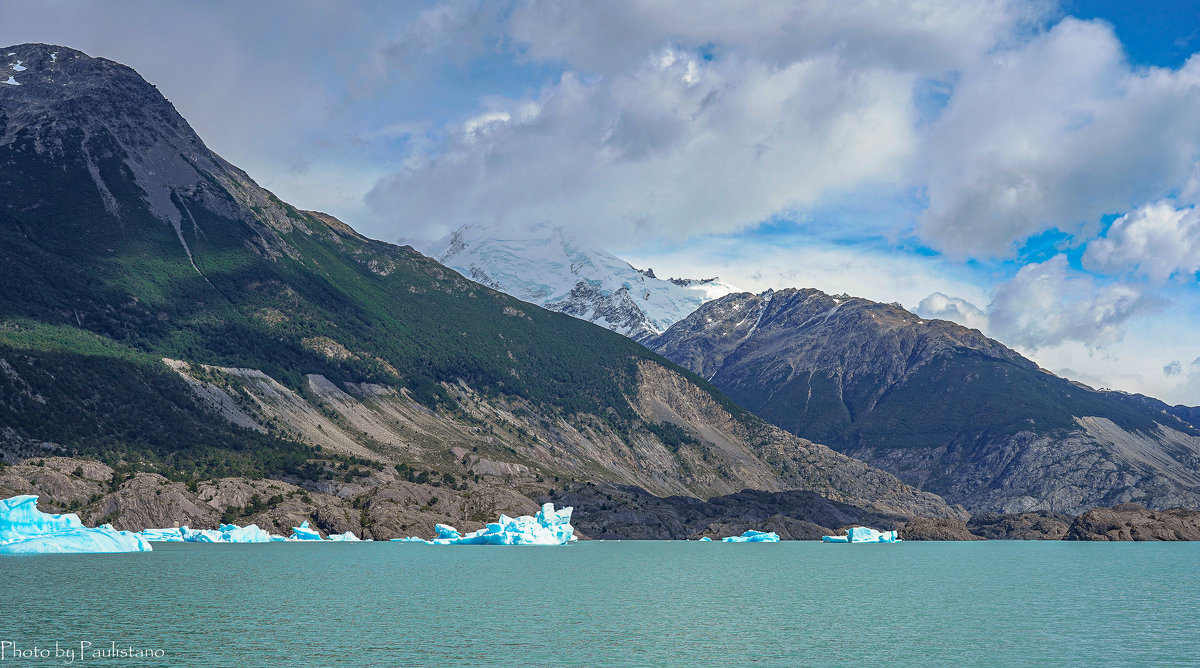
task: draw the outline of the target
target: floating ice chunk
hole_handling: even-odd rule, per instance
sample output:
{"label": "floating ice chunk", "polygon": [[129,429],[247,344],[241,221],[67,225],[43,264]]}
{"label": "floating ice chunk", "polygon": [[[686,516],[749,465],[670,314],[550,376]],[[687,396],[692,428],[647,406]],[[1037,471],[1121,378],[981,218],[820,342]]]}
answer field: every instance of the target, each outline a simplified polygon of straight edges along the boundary
{"label": "floating ice chunk", "polygon": [[828,543],[890,543],[899,542],[900,540],[896,531],[889,531],[881,532],[877,530],[866,527],[850,527],[846,536],[826,536],[822,537],[822,541]]}
{"label": "floating ice chunk", "polygon": [[146,529],[138,534],[150,542],[183,542],[206,543],[254,543],[267,542],[271,539],[268,533],[253,524],[243,527],[231,524],[224,524],[215,530],[191,529],[185,526],[177,528],[153,529]]}
{"label": "floating ice chunk", "polygon": [[306,519],[299,527],[294,527],[292,534],[290,537],[291,540],[313,540],[320,541],[321,539],[319,532],[309,527],[309,523]]}
{"label": "floating ice chunk", "polygon": [[722,542],[736,543],[755,542],[777,542],[780,540],[778,535],[773,532],[762,532],[754,530],[747,530],[740,536],[733,536],[722,538]]}
{"label": "floating ice chunk", "polygon": [[184,542],[184,537],[180,528],[165,528],[161,529],[145,529],[137,534],[149,542]]}
{"label": "floating ice chunk", "polygon": [[706,536],[699,539],[699,542],[712,542],[712,538]]}
{"label": "floating ice chunk", "polygon": [[360,540],[356,535],[349,531],[342,534],[330,534],[327,539],[331,541],[354,542],[359,542]]}
{"label": "floating ice chunk", "polygon": [[[546,503],[535,516],[524,516],[513,518],[501,514],[497,522],[489,523],[485,528],[464,535],[453,527],[442,524],[435,525],[436,537],[426,543],[441,545],[562,545],[576,540],[570,521],[573,510],[570,506],[556,511],[552,503]],[[413,538],[395,539],[395,542],[415,542],[420,539]]]}
{"label": "floating ice chunk", "polygon": [[23,66],[22,61],[18,59],[15,64],[10,65],[11,69],[17,72],[25,71],[29,68]]}
{"label": "floating ice chunk", "polygon": [[76,514],[55,515],[39,512],[36,507],[38,496],[22,495],[0,501],[0,554],[87,553],[99,553],[152,551],[150,544],[138,535],[130,532],[116,530],[110,525],[93,528],[84,527]]}
{"label": "floating ice chunk", "polygon": [[11,74],[6,81],[0,82],[5,84],[17,86],[21,85]]}
{"label": "floating ice chunk", "polygon": [[415,536],[402,538],[390,539],[390,542],[415,542],[426,543],[426,540]]}

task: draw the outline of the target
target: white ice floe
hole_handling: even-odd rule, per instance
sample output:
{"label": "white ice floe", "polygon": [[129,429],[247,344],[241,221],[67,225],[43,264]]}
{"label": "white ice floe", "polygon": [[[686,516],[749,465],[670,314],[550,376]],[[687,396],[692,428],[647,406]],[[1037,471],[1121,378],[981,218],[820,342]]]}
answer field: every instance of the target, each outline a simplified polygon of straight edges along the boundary
{"label": "white ice floe", "polygon": [[501,514],[497,522],[489,523],[485,528],[463,535],[453,527],[442,524],[435,525],[437,537],[428,541],[415,537],[392,539],[396,542],[421,542],[438,545],[562,545],[576,540],[570,521],[573,508],[566,507],[556,511],[552,503],[546,503],[535,516],[524,516],[513,518]]}
{"label": "white ice floe", "polygon": [[753,530],[747,530],[740,536],[733,536],[722,538],[722,542],[733,543],[760,542],[777,542],[780,540],[778,535],[773,532],[764,532]]}
{"label": "white ice floe", "polygon": [[100,553],[152,551],[150,544],[138,535],[127,531],[118,531],[108,524],[95,528],[85,527],[76,514],[53,515],[36,510],[38,496],[22,495],[0,501],[0,555],[60,553]]}
{"label": "white ice floe", "polygon": [[877,530],[866,527],[850,527],[846,536],[823,536],[822,541],[828,543],[888,543],[901,542],[896,531],[889,531],[881,532]]}

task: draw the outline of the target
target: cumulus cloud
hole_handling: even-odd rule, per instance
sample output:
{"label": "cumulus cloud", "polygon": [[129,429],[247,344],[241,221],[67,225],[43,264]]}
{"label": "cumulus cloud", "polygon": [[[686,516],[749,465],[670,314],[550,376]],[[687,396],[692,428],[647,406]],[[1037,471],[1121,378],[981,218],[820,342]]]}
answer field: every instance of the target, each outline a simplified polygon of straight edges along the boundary
{"label": "cumulus cloud", "polygon": [[413,156],[403,168],[378,182],[367,202],[397,220],[418,222],[429,236],[464,222],[523,224],[550,221],[578,230],[604,233],[600,241],[655,237],[678,237],[728,231],[754,224],[780,211],[812,203],[826,191],[866,181],[893,181],[914,147],[910,78],[881,70],[854,70],[834,53],[781,67],[743,58],[708,61],[696,52],[668,47],[646,55],[635,70],[604,78],[568,72],[533,99],[492,99],[482,112],[444,128],[446,139],[435,150]]}
{"label": "cumulus cloud", "polygon": [[1191,206],[1178,209],[1163,200],[1140,208],[1117,219],[1103,237],[1090,243],[1083,257],[1084,266],[1090,270],[1110,274],[1137,273],[1152,281],[1164,282],[1174,276],[1192,277],[1200,268],[1200,214]]}
{"label": "cumulus cloud", "polygon": [[988,329],[988,314],[967,300],[948,296],[940,292],[936,292],[922,299],[914,312],[924,318],[949,320],[963,325],[967,327],[984,331]]}
{"label": "cumulus cloud", "polygon": [[1034,349],[1067,341],[1080,341],[1100,346],[1120,341],[1124,335],[1123,325],[1133,317],[1148,312],[1160,304],[1158,299],[1127,284],[1101,284],[1088,275],[1070,271],[1065,255],[1058,255],[1045,262],[1023,266],[1014,278],[998,287],[989,308],[989,325],[992,332],[1003,340]]}
{"label": "cumulus cloud", "polygon": [[922,237],[939,248],[962,256],[989,257],[1010,255],[1029,237],[1052,228],[1090,239],[1104,214],[1119,213],[1179,191],[1187,199],[1197,196],[1197,157],[1200,153],[1200,117],[1192,112],[1200,103],[1200,58],[1194,56],[1180,70],[1130,68],[1118,39],[1107,24],[1066,19],[1034,39],[1015,48],[994,52],[981,67],[964,71],[939,119],[932,124],[925,148],[929,205],[919,225]]}
{"label": "cumulus cloud", "polygon": [[1121,341],[1125,334],[1125,325],[1138,316],[1152,312],[1164,304],[1161,299],[1137,286],[1124,283],[1105,283],[1088,274],[1071,269],[1065,255],[1059,254],[1044,262],[1029,264],[1021,268],[1013,278],[998,285],[986,310],[981,309],[965,299],[934,293],[922,300],[916,312],[924,317],[946,319],[977,328],[1007,344],[1033,351],[1070,342],[1082,343],[1091,349],[1102,348]]}
{"label": "cumulus cloud", "polygon": [[1163,374],[1169,377],[1178,376],[1182,373],[1183,368],[1180,361],[1172,361],[1163,367]]}

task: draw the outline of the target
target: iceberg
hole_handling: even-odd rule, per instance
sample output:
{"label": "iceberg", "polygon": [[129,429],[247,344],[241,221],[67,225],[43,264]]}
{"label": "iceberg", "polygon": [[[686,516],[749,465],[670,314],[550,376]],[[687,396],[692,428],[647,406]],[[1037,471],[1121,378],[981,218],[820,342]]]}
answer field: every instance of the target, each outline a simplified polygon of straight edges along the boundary
{"label": "iceberg", "polygon": [[224,524],[215,530],[191,529],[186,526],[176,528],[146,529],[137,534],[149,542],[182,542],[205,543],[256,543],[267,542],[271,539],[268,533],[253,524],[243,527],[231,524]]}
{"label": "iceberg", "polygon": [[699,539],[698,538],[698,542],[712,542],[712,538],[706,536]]}
{"label": "iceberg", "polygon": [[356,535],[349,531],[342,534],[330,534],[326,539],[330,541],[353,542],[359,542],[360,540]]}
{"label": "iceberg", "polygon": [[107,553],[152,551],[150,544],[142,537],[132,532],[115,530],[111,525],[106,524],[96,528],[85,527],[76,514],[54,515],[38,511],[36,507],[38,496],[22,495],[0,501],[0,555],[63,553]]}
{"label": "iceberg", "polygon": [[427,541],[416,537],[393,539],[393,542],[420,542],[437,545],[563,545],[576,540],[570,520],[574,508],[566,507],[556,511],[552,503],[545,503],[535,516],[523,516],[512,518],[502,514],[496,522],[487,524],[485,528],[465,534],[451,526],[443,524],[435,525],[436,538]]}
{"label": "iceberg", "polygon": [[779,536],[773,532],[764,532],[753,530],[747,530],[740,536],[733,536],[721,538],[722,542],[733,543],[762,542],[779,542]]}
{"label": "iceberg", "polygon": [[291,540],[313,540],[318,541],[322,540],[318,531],[314,529],[310,528],[308,521],[306,520],[298,527],[294,527],[292,534],[289,538]]}
{"label": "iceberg", "polygon": [[151,542],[182,542],[185,540],[181,528],[165,528],[161,529],[145,529],[137,534],[144,539]]}
{"label": "iceberg", "polygon": [[823,536],[822,541],[828,543],[890,543],[901,542],[896,531],[887,531],[883,532],[867,527],[850,527],[846,536]]}

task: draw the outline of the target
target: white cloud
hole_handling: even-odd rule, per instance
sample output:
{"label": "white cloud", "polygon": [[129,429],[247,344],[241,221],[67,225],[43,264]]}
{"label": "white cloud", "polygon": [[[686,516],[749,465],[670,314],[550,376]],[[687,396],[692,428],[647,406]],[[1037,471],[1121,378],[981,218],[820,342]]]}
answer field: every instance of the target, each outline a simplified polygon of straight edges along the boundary
{"label": "white cloud", "polygon": [[1098,346],[1119,342],[1124,337],[1124,324],[1135,316],[1150,312],[1159,301],[1132,286],[1124,284],[1101,284],[1088,275],[1071,271],[1065,255],[1058,255],[1042,263],[1030,264],[1021,268],[1013,279],[998,286],[989,307],[989,331],[1004,342],[1034,349],[1043,346],[1076,341]]}
{"label": "white cloud", "polygon": [[1193,57],[1180,70],[1130,68],[1122,46],[1107,24],[1067,19],[1024,45],[994,53],[982,67],[964,70],[941,117],[932,125],[923,152],[928,162],[929,207],[921,219],[920,234],[938,248],[965,256],[986,257],[1010,255],[1026,238],[1054,228],[1089,239],[1104,214],[1119,213],[1178,191],[1193,199],[1197,193],[1197,157],[1200,153],[1200,116],[1192,112],[1200,103],[1200,58]]}
{"label": "white cloud", "polygon": [[[568,72],[535,99],[491,100],[485,114],[445,128],[446,141],[379,182],[367,199],[373,207],[397,220],[420,221],[429,237],[462,223],[524,224],[548,221],[597,234],[602,242],[727,232],[756,223],[780,211],[811,204],[828,191],[870,181],[893,182],[914,148],[910,77],[882,70],[855,70],[834,53],[781,67],[738,58],[707,62],[696,54],[672,49],[649,53],[635,70],[609,77],[589,77]],[[479,118],[486,118],[486,132],[480,132]]]}
{"label": "white cloud", "polygon": [[974,299],[986,300],[986,292],[976,287],[971,279],[933,257],[898,254],[861,247],[832,244],[793,246],[765,240],[741,239],[734,241],[725,237],[704,237],[672,249],[617,249],[617,255],[639,268],[653,268],[659,277],[709,278],[717,276],[741,289],[757,293],[769,288],[812,287],[830,294],[845,293],[883,302],[899,302],[911,307],[927,296],[929,285],[938,285],[949,291]]}
{"label": "white cloud", "polygon": [[1116,220],[1104,237],[1090,242],[1083,257],[1084,266],[1090,270],[1110,274],[1136,273],[1156,282],[1164,282],[1177,275],[1190,279],[1200,268],[1200,213],[1193,207],[1177,208],[1166,202],[1158,202],[1138,209]]}
{"label": "white cloud", "polygon": [[967,327],[984,331],[988,329],[988,315],[984,311],[965,299],[950,297],[940,292],[936,292],[922,299],[914,312],[924,318],[949,320],[963,325]]}

